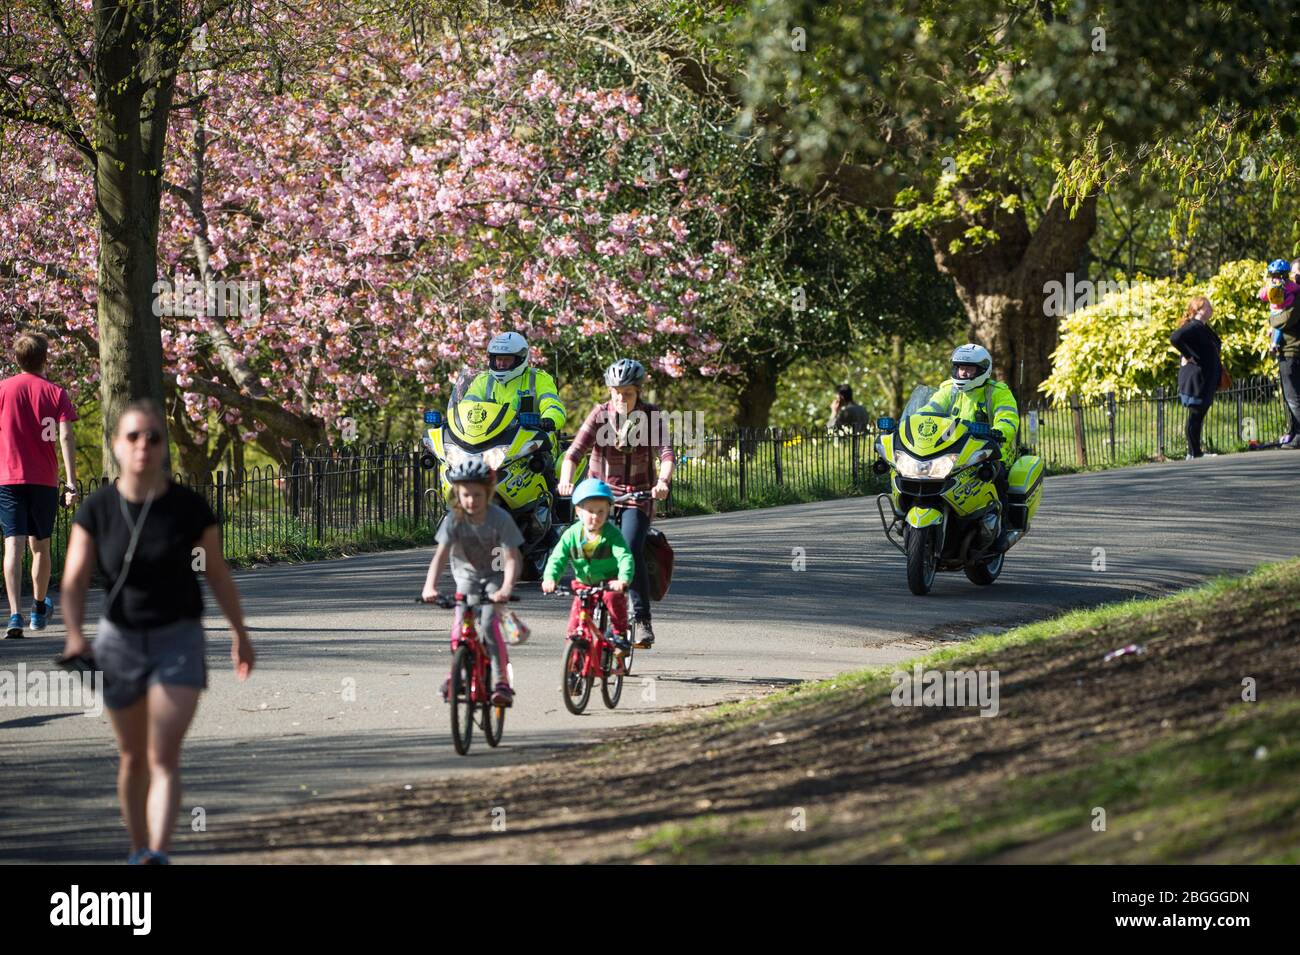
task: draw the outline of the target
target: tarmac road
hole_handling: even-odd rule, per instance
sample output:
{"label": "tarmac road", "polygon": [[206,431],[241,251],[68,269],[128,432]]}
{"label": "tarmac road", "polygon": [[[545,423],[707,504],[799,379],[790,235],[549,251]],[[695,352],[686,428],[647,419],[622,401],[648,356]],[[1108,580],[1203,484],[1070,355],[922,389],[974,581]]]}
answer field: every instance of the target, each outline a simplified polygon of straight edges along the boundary
{"label": "tarmac road", "polygon": [[[448,612],[415,604],[431,550],[388,552],[319,563],[273,566],[236,574],[259,658],[253,678],[241,685],[231,675],[227,637],[208,597],[210,687],[186,743],[185,792],[175,851],[182,859],[195,810],[200,809],[210,837],[245,814],[376,784],[400,785],[429,777],[518,763],[594,738],[607,728],[663,719],[682,708],[737,698],[871,664],[902,661],[943,640],[964,639],[974,628],[1005,627],[1070,608],[1165,592],[1297,553],[1296,537],[1284,506],[1292,494],[1300,456],[1278,451],[1049,478],[1033,533],[1011,550],[1002,579],[988,589],[974,586],[961,574],[941,574],[930,597],[916,598],[907,591],[902,556],[884,539],[872,500],[861,498],[661,522],[678,555],[670,598],[656,607],[657,648],[637,654],[635,674],[617,711],[605,710],[596,691],[584,717],[568,715],[559,696],[559,674],[567,600],[542,596],[536,584],[522,584],[519,611],[533,628],[533,639],[512,651],[517,695],[500,749],[490,751],[479,736],[468,758],[452,750],[446,709],[435,694],[449,666]],[[0,717],[0,862],[121,861],[127,848],[115,805],[115,749],[107,719],[66,710],[4,707]],[[50,629],[21,641],[0,641],[0,670],[45,668],[63,644],[58,612]]]}

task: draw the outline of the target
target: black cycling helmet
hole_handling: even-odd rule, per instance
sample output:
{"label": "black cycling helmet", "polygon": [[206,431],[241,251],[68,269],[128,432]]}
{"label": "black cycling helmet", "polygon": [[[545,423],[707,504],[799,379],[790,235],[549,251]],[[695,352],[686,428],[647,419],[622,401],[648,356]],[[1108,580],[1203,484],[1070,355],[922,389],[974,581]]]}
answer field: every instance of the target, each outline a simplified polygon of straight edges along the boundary
{"label": "black cycling helmet", "polygon": [[473,457],[452,466],[446,471],[446,478],[451,483],[462,483],[466,482],[483,483],[491,483],[494,479],[494,473],[481,458]]}
{"label": "black cycling helmet", "polygon": [[612,387],[620,387],[634,385],[640,385],[646,375],[645,367],[638,361],[626,358],[615,361],[606,371],[604,380],[606,385]]}

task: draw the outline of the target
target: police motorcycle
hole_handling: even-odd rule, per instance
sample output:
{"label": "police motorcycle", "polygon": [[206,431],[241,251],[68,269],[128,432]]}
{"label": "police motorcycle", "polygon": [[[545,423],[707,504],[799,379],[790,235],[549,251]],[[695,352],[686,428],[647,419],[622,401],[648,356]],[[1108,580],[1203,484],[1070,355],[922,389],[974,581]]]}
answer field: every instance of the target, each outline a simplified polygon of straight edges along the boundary
{"label": "police motorcycle", "polygon": [[[937,389],[923,385],[914,389],[899,420],[886,417],[877,420],[875,474],[890,474],[890,491],[877,497],[877,506],[887,539],[906,556],[907,583],[913,595],[929,594],[938,571],[962,571],[976,585],[991,585],[1003,571],[1006,552],[1028,532],[1042,497],[1043,459],[1024,448],[1009,469],[1005,512],[995,484],[1003,435],[988,424],[922,411]],[[1008,534],[1005,550],[994,547],[1005,525]]]}
{"label": "police motorcycle", "polygon": [[469,458],[478,457],[498,474],[494,502],[509,512],[523,535],[524,580],[539,579],[550,551],[558,541],[565,519],[556,520],[558,465],[551,452],[554,423],[518,401],[494,402],[469,393],[475,375],[467,370],[460,375],[447,406],[447,412],[425,411],[420,464],[426,471],[440,466],[439,490],[449,504],[455,489],[445,477],[449,468]]}

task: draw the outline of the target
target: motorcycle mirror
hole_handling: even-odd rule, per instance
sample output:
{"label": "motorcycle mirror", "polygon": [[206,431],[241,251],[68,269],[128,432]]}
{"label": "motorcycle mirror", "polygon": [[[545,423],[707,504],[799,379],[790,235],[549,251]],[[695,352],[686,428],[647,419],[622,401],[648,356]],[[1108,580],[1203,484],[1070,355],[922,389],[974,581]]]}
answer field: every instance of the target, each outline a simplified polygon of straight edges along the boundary
{"label": "motorcycle mirror", "polygon": [[883,474],[888,470],[888,466],[883,459],[877,458],[872,464],[872,472],[878,475]]}
{"label": "motorcycle mirror", "polygon": [[424,423],[431,427],[440,427],[442,423],[442,416],[440,412],[436,411],[425,411],[423,417]]}
{"label": "motorcycle mirror", "polygon": [[877,419],[876,425],[879,432],[885,432],[893,431],[896,427],[897,423],[895,419],[890,417],[882,417]]}

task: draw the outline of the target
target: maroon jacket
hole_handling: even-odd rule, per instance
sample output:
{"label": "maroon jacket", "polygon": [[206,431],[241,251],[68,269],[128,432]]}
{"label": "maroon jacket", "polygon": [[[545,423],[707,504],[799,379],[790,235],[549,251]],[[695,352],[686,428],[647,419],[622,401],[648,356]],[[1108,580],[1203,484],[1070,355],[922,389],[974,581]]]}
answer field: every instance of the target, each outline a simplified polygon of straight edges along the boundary
{"label": "maroon jacket", "polygon": [[[675,461],[668,424],[654,405],[639,401],[632,413],[620,418],[607,403],[594,407],[577,433],[565,456],[575,464],[590,451],[588,476],[604,480],[618,494],[651,489],[657,481],[655,461],[671,463]],[[652,516],[654,501],[637,502],[637,508]]]}

